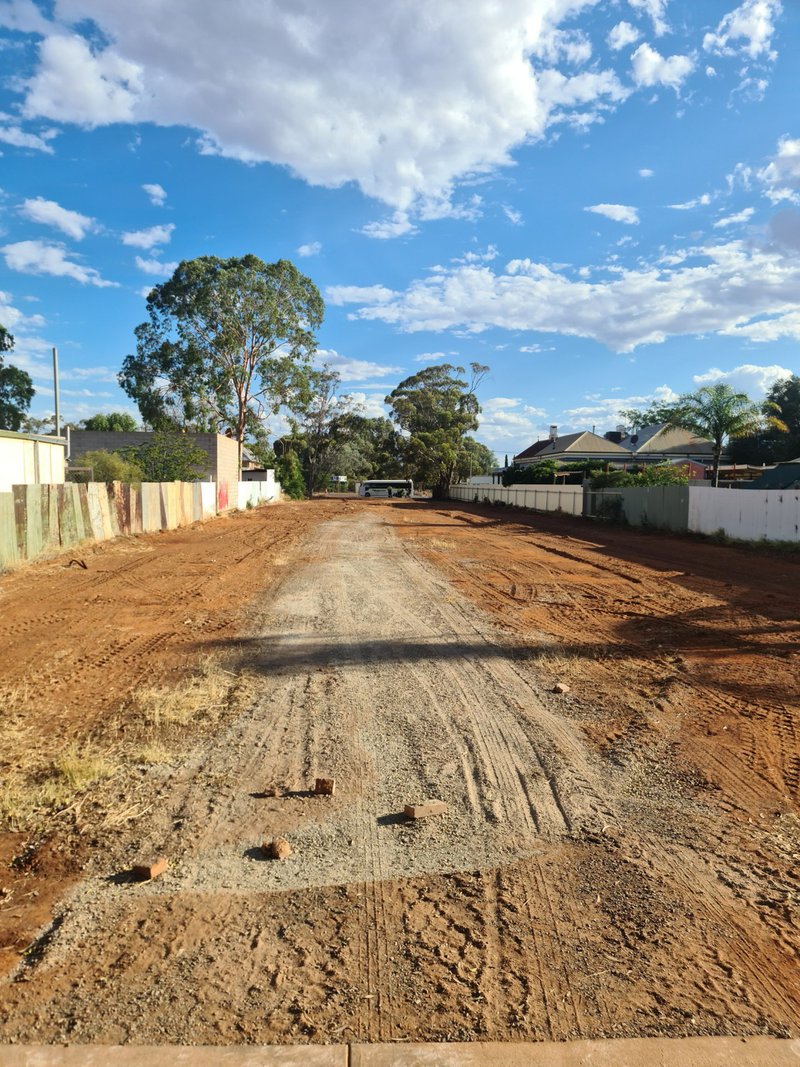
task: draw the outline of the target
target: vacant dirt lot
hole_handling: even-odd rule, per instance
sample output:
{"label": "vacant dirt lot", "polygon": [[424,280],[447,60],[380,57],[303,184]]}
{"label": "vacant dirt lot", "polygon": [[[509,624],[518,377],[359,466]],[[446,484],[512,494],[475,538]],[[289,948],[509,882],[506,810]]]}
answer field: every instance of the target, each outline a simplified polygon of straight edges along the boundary
{"label": "vacant dirt lot", "polygon": [[[9,976],[0,988],[0,1039],[34,1041],[233,1042],[546,1038],[722,1033],[800,1035],[797,905],[800,882],[797,561],[547,517],[408,503],[319,501],[243,515],[191,531],[104,547],[68,570],[63,559],[1,580],[5,682],[14,689],[19,833],[7,839],[5,925]],[[58,808],[42,790],[69,739],[112,766]],[[24,930],[60,878],[79,875],[48,929],[36,940]],[[132,883],[125,873],[133,862],[164,853],[170,870],[153,884]],[[448,813],[413,825],[400,816],[404,803],[444,798]],[[263,860],[258,845],[278,833],[290,839],[294,854],[284,862]],[[317,774],[337,777],[335,797],[313,797],[307,789]],[[182,685],[186,700],[171,714],[155,714]],[[159,760],[139,758],[157,743],[164,749]]]}

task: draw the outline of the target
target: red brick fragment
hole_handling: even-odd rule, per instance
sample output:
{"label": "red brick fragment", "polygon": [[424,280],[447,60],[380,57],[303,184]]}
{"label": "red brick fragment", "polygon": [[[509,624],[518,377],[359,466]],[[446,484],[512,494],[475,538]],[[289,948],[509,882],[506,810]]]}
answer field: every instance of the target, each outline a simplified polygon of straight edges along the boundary
{"label": "red brick fragment", "polygon": [[133,876],[140,880],[151,880],[156,878],[165,872],[168,866],[168,861],[164,857],[160,857],[150,864],[136,864],[132,869]]}
{"label": "red brick fragment", "polygon": [[447,804],[440,800],[431,800],[418,804],[406,805],[404,809],[404,813],[407,818],[416,819],[442,814],[447,811]]}
{"label": "red brick fragment", "polygon": [[334,795],[335,789],[335,779],[331,778],[316,778],[315,782],[314,791],[315,795],[321,795],[330,796]]}

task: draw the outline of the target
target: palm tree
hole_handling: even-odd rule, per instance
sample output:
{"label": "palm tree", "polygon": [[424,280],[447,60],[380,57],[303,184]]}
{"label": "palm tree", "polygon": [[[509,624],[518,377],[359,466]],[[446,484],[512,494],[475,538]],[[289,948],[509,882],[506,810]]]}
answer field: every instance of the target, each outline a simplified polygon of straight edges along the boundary
{"label": "palm tree", "polygon": [[778,405],[768,402],[762,405],[753,402],[745,393],[736,393],[729,384],[720,383],[703,387],[694,393],[682,396],[670,409],[666,421],[671,426],[684,429],[713,441],[713,486],[718,487],[720,460],[724,442],[729,439],[755,434],[767,424],[777,429],[786,430],[785,426],[774,412],[779,412]]}

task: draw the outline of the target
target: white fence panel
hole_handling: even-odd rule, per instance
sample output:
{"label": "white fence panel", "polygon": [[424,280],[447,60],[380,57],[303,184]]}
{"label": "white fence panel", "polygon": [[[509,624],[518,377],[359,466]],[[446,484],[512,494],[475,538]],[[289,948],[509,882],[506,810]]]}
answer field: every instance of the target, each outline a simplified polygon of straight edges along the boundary
{"label": "white fence panel", "polygon": [[523,485],[514,485],[510,486],[458,484],[450,487],[450,499],[473,503],[476,497],[479,503],[501,500],[506,503],[539,511],[559,511],[573,515],[582,515],[583,499],[583,490],[581,486]]}
{"label": "white fence panel", "polygon": [[712,535],[721,529],[727,536],[748,540],[761,539],[795,541],[800,540],[800,491],[728,489],[710,489],[689,487],[689,530]]}
{"label": "white fence panel", "polygon": [[277,502],[280,498],[281,489],[280,484],[273,479],[262,481],[242,481],[238,483],[238,504],[239,508],[253,507],[269,503]]}

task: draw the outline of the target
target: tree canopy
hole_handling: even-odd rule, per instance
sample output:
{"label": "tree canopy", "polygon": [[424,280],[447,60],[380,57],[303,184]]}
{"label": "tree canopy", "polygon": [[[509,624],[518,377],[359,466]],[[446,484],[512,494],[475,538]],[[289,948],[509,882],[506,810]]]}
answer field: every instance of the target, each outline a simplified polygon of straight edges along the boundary
{"label": "tree canopy", "polygon": [[793,460],[800,457],[800,376],[793,375],[777,380],[766,394],[765,424],[757,433],[733,440],[730,450],[733,461],[739,463],[770,464]]}
{"label": "tree canopy", "polygon": [[148,320],[136,328],[137,351],[125,358],[119,380],[123,390],[136,402],[145,422],[157,428],[191,425],[198,429],[231,429],[241,451],[246,434],[260,429],[264,417],[277,411],[307,385],[309,361],[316,348],[315,330],[323,323],[324,304],[317,287],[287,259],[268,264],[252,254],[239,258],[201,257],[180,263],[170,279],[152,289],[147,299]]}
{"label": "tree canopy", "polygon": [[208,468],[208,455],[203,449],[195,445],[192,439],[187,435],[166,430],[154,431],[151,439],[142,445],[122,450],[124,455],[140,469],[142,480],[150,482],[185,481],[197,481]]}
{"label": "tree canopy", "polygon": [[138,424],[135,418],[128,413],[120,412],[112,412],[107,414],[99,413],[82,420],[81,427],[86,430],[97,431],[131,432],[138,430]]}
{"label": "tree canopy", "polygon": [[75,462],[78,467],[91,469],[85,471],[81,470],[73,472],[70,476],[71,481],[86,481],[107,482],[116,481],[128,483],[138,483],[142,481],[142,471],[138,464],[131,458],[116,451],[100,450],[92,450],[81,455]]}
{"label": "tree canopy", "polygon": [[669,426],[683,429],[712,442],[713,466],[712,478],[714,486],[718,486],[720,461],[723,448],[727,441],[752,435],[769,426],[778,431],[786,430],[779,416],[778,405],[770,401],[760,404],[753,402],[747,394],[735,391],[728,383],[717,383],[679,397],[677,401],[669,404],[654,404],[644,411],[624,411],[619,414],[635,427],[663,423]]}
{"label": "tree canopy", "polygon": [[12,351],[14,344],[14,337],[0,324],[0,429],[19,432],[35,392],[31,377],[24,370],[12,365],[5,365],[2,353]]}
{"label": "tree canopy", "polygon": [[435,497],[445,496],[464,460],[467,434],[477,428],[480,409],[475,390],[489,368],[473,362],[470,366],[471,378],[469,382],[464,378],[464,368],[445,364],[430,366],[404,380],[385,398],[394,419],[406,436],[404,451],[407,470],[418,484],[430,487]]}

